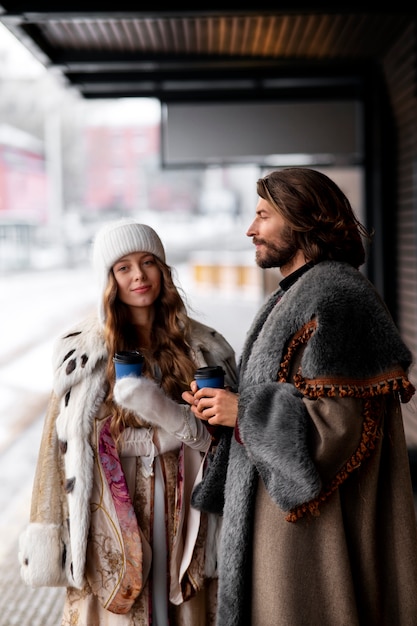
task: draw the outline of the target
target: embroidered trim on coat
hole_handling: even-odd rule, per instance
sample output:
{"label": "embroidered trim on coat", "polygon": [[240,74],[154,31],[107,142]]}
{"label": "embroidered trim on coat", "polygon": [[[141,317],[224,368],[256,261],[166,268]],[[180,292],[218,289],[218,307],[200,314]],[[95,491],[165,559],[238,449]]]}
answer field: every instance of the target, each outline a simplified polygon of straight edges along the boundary
{"label": "embroidered trim on coat", "polygon": [[[320,516],[319,508],[320,504],[325,501],[374,450],[379,436],[378,422],[382,403],[382,396],[389,394],[398,394],[403,403],[408,402],[415,393],[415,388],[408,379],[403,369],[400,367],[377,376],[361,380],[335,376],[325,378],[309,379],[302,377],[301,368],[293,378],[294,386],[306,396],[313,399],[321,397],[352,397],[364,399],[363,425],[361,438],[357,449],[326,488],[322,490],[318,497],[293,509],[286,517],[287,522],[295,522],[308,513],[314,516]],[[278,382],[288,382],[291,363],[296,351],[303,345],[307,343],[317,327],[317,320],[311,320],[300,329],[293,337],[289,344],[278,373]]]}
{"label": "embroidered trim on coat", "polygon": [[322,490],[318,497],[293,509],[286,517],[287,522],[295,522],[308,513],[316,517],[320,515],[319,507],[349,476],[352,472],[358,468],[365,459],[369,457],[376,446],[376,442],[380,436],[380,431],[378,427],[379,417],[382,404],[382,398],[370,400],[369,399],[364,402],[364,410],[363,414],[364,418],[361,438],[357,449],[356,450],[326,488]]}
{"label": "embroidered trim on coat", "polygon": [[[403,369],[399,365],[397,368],[373,377],[368,377],[364,379],[349,379],[337,376],[323,378],[309,379],[303,377],[300,369],[293,379],[293,383],[297,389],[309,398],[330,397],[350,397],[365,398],[394,393],[398,393],[402,403],[407,403],[414,394],[416,390],[414,386],[408,379]],[[278,382],[288,382],[291,363],[297,349],[307,343],[317,327],[317,320],[311,320],[300,329],[293,337],[289,344],[278,373]]]}

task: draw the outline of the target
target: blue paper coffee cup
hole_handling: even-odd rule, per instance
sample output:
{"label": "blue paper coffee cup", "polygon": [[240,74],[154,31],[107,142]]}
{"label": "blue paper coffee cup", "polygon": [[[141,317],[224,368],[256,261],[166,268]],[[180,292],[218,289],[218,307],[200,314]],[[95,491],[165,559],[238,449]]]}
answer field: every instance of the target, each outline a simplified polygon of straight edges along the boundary
{"label": "blue paper coffee cup", "polygon": [[113,358],[114,368],[115,366],[115,377],[118,379],[128,376],[141,377],[144,360],[144,356],[140,353],[136,351],[122,351],[116,353]]}
{"label": "blue paper coffee cup", "polygon": [[224,388],[224,382],[225,372],[221,366],[207,366],[199,368],[195,371],[194,377],[196,381],[197,385],[199,389],[206,387],[217,388]]}

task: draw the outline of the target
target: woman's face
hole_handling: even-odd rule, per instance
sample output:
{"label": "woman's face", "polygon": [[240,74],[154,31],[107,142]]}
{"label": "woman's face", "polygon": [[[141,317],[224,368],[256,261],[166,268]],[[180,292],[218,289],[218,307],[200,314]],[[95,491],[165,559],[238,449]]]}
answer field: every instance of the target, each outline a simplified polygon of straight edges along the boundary
{"label": "woman's face", "polygon": [[157,265],[153,255],[145,252],[135,252],[125,256],[120,259],[113,265],[112,269],[117,285],[117,293],[119,300],[130,307],[139,308],[147,308],[152,307],[155,301],[159,296],[161,288],[161,271]]}

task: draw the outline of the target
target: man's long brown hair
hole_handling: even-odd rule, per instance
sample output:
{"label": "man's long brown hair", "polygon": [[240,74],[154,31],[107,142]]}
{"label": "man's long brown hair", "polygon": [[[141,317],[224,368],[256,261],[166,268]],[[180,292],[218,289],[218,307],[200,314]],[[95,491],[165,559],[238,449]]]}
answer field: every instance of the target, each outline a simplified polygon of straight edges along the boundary
{"label": "man's long brown hair", "polygon": [[370,241],[372,236],[356,217],[348,199],[338,186],[324,174],[312,169],[292,167],[271,172],[257,181],[257,190],[258,196],[269,202],[284,219],[291,229],[294,242],[303,251],[306,258],[315,263],[325,260],[345,261],[358,269],[365,261],[365,251],[362,239]]}
{"label": "man's long brown hair", "polygon": [[[145,355],[143,374],[154,378],[155,369],[159,374],[162,387],[167,395],[177,401],[181,401],[181,393],[188,388],[191,381],[194,377],[195,365],[191,357],[191,350],[189,342],[189,319],[184,301],[173,281],[171,268],[158,258],[154,257],[156,263],[161,272],[161,286],[160,293],[154,304],[155,312],[151,335],[151,347],[145,350],[138,344],[137,336],[131,323],[128,307],[117,298],[117,283],[111,270],[103,298],[105,317],[104,335],[108,352],[107,373],[109,388],[106,401],[113,415],[111,430],[116,438],[125,425],[130,423],[129,414],[112,403],[114,382],[115,384],[113,357],[116,352],[124,350],[139,350]],[[139,421],[135,417],[134,424]]]}

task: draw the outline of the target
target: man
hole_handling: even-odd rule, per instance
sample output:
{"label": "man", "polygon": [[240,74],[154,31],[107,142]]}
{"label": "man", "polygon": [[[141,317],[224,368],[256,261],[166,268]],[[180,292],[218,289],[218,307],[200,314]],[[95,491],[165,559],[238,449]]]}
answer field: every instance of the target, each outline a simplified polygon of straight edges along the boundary
{"label": "man", "polygon": [[[371,238],[355,216],[347,198],[333,181],[318,171],[301,168],[288,168],[268,174],[257,182],[258,201],[255,218],[247,232],[256,247],[256,261],[261,268],[280,267],[283,280],[258,313],[248,333],[241,357],[238,395],[226,390],[204,389],[183,394],[197,416],[212,425],[234,426],[228,459],[227,437],[222,437],[202,485],[193,493],[194,506],[211,511],[225,505],[219,560],[219,602],[217,626],[413,626],[417,625],[417,538],[414,504],[400,403],[409,401],[415,390],[406,375],[412,359],[379,295],[359,269],[366,259],[362,238]],[[220,480],[228,462],[225,486]]]}

